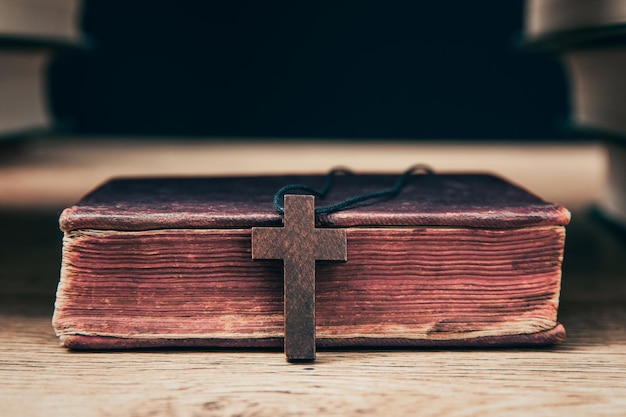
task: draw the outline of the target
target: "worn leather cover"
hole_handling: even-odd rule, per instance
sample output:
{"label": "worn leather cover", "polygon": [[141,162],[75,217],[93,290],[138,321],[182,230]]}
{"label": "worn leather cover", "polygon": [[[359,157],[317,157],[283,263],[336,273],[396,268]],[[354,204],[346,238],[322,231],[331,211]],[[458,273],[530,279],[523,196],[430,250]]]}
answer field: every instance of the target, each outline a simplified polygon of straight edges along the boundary
{"label": "worn leather cover", "polygon": [[[81,229],[124,230],[145,230],[179,228],[240,228],[281,224],[281,216],[275,211],[272,199],[275,192],[283,185],[297,183],[319,188],[323,183],[325,176],[270,176],[266,177],[124,179],[112,180],[88,195],[76,205],[65,210],[60,219],[61,230],[66,231]],[[378,226],[444,226],[501,229],[551,225],[567,225],[571,216],[565,208],[546,202],[526,191],[499,178],[489,175],[436,174],[432,175],[414,175],[395,198],[370,201],[337,213],[319,216],[318,225],[331,227]],[[397,175],[347,175],[336,177],[334,185],[326,199],[316,201],[318,206],[334,203],[358,195],[382,190],[391,187],[397,179]]]}

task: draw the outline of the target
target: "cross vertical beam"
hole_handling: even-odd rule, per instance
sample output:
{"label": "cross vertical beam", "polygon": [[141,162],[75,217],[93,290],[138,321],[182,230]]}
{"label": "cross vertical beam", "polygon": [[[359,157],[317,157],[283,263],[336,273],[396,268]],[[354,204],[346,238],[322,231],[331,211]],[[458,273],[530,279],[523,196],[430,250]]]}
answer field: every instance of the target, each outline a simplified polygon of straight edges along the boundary
{"label": "cross vertical beam", "polygon": [[283,227],[252,227],[252,259],[282,259],[284,264],[284,314],[285,336],[284,347],[287,360],[291,362],[313,361],[316,355],[315,336],[315,260],[347,260],[347,244],[346,231],[338,229],[320,229],[315,227],[314,196],[306,195],[285,195]]}

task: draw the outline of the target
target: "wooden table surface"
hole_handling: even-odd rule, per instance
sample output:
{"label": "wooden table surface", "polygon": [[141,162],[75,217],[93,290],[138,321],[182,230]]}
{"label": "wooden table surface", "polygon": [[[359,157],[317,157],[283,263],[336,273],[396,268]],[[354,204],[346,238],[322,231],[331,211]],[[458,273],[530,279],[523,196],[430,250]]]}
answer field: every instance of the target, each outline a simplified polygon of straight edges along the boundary
{"label": "wooden table surface", "polygon": [[3,238],[0,242],[0,416],[211,416],[386,415],[431,415],[442,416],[505,415],[626,416],[626,241],[591,218],[585,209],[576,209],[568,234],[559,319],[569,332],[564,344],[549,349],[320,351],[314,364],[286,364],[282,352],[215,350],[75,353],[60,347],[50,324],[59,264],[60,235],[56,226],[59,207],[8,204],[0,208]]}

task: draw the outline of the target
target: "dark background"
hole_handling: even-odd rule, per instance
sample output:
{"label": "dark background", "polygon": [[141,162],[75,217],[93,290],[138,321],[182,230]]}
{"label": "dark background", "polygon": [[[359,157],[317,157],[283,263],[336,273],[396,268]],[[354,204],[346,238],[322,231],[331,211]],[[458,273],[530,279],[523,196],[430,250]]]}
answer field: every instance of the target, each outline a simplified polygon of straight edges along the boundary
{"label": "dark background", "polygon": [[558,61],[549,54],[531,53],[518,47],[523,27],[523,0],[507,0],[439,2],[348,1],[322,2],[230,1],[85,1],[83,29],[94,44],[85,51],[67,51],[60,55],[52,69],[52,104],[56,116],[82,134],[109,134],[343,138],[545,139],[561,137],[559,124],[566,120],[568,100],[564,75]]}

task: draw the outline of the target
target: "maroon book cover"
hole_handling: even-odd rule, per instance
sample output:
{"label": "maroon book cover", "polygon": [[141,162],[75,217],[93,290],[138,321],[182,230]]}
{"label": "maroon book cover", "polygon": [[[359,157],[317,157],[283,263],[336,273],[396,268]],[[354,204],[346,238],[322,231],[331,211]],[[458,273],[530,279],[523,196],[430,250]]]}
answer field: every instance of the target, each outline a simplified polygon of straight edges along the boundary
{"label": "maroon book cover", "polygon": [[[513,346],[557,343],[564,338],[564,330],[557,320],[563,248],[569,212],[499,178],[488,175],[438,174],[412,176],[397,197],[363,202],[354,207],[317,217],[317,226],[346,229],[348,261],[344,263],[319,262],[316,270],[317,346]],[[269,177],[121,179],[108,182],[62,213],[60,223],[64,235],[63,262],[53,322],[63,345],[72,348],[104,348],[192,346],[281,347],[283,334],[282,262],[251,260],[251,227],[281,225],[282,219],[271,202],[274,194],[283,185],[297,183],[320,187],[325,176],[273,176]],[[392,187],[397,177],[393,175],[339,175],[327,197],[316,205],[334,204],[347,198]]]}

